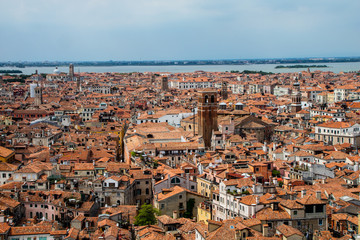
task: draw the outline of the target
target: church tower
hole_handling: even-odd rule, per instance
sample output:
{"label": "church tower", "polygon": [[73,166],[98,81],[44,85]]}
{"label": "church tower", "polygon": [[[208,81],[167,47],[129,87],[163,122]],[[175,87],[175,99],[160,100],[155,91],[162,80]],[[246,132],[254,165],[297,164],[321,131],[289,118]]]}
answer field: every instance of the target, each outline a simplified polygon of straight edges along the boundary
{"label": "church tower", "polygon": [[36,106],[40,106],[43,102],[42,91],[42,87],[38,85],[39,86],[35,87],[35,98],[34,103]]}
{"label": "church tower", "polygon": [[80,93],[81,91],[81,80],[80,71],[76,79],[77,83],[77,88]]}
{"label": "church tower", "polygon": [[[297,77],[295,79],[295,83],[293,85],[293,92],[291,96],[291,102],[292,100],[291,107],[291,113],[295,113],[300,111],[301,109],[301,99],[300,84]],[[300,75],[299,75],[300,77],[302,76]]]}
{"label": "church tower", "polygon": [[75,65],[71,64],[69,66],[69,76],[71,81],[75,80],[74,79],[74,66]]}
{"label": "church tower", "polygon": [[211,142],[212,132],[218,130],[217,119],[217,110],[218,106],[217,101],[217,90],[207,89],[199,92],[198,99],[198,134],[203,137],[204,143],[206,148],[211,147]]}
{"label": "church tower", "polygon": [[155,75],[153,75],[155,74],[151,75],[151,85],[153,85],[155,81]]}
{"label": "church tower", "polygon": [[228,94],[227,83],[228,82],[222,81],[221,94],[222,99],[225,100],[228,98]]}
{"label": "church tower", "polygon": [[168,91],[168,78],[167,76],[163,76],[161,80],[161,91],[166,91],[164,92]]}

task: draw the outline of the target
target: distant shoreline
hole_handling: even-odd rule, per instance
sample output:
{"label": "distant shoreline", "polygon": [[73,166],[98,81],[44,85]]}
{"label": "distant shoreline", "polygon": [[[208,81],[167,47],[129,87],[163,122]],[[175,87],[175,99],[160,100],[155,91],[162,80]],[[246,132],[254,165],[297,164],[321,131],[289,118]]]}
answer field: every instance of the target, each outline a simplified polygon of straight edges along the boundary
{"label": "distant shoreline", "polygon": [[325,65],[279,65],[275,67],[275,69],[290,68],[329,68],[329,66]]}
{"label": "distant shoreline", "polygon": [[22,71],[18,70],[0,70],[0,74],[15,74],[13,73],[19,74],[24,73]]}
{"label": "distant shoreline", "polygon": [[69,66],[70,63],[74,64],[77,67],[101,67],[124,66],[194,66],[217,65],[245,65],[268,64],[276,64],[280,65],[285,64],[292,64],[296,65],[303,64],[326,63],[339,63],[360,62],[360,57],[339,57],[337,58],[294,58],[272,59],[234,59],[212,60],[167,60],[132,61],[111,61],[113,60],[105,61],[32,61],[24,61],[10,62],[12,61],[2,62],[0,60],[0,67],[14,67],[18,68],[33,67],[62,67]]}

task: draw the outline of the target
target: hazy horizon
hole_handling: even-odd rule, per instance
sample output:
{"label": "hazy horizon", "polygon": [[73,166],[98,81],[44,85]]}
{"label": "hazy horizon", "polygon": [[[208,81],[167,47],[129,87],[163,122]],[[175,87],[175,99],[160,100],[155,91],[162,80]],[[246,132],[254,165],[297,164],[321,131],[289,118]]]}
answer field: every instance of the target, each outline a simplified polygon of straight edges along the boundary
{"label": "hazy horizon", "polygon": [[145,62],[150,61],[148,62],[155,61],[163,62],[170,61],[229,61],[234,60],[241,61],[252,60],[250,61],[259,60],[267,60],[296,59],[310,59],[308,60],[315,59],[330,59],[335,58],[333,59],[352,58],[360,58],[360,54],[359,56],[327,56],[305,57],[294,57],[280,58],[282,57],[276,58],[257,58],[235,59],[224,59],[226,58],[218,59],[215,58],[211,59],[167,59],[161,60],[157,59],[141,60],[123,60],[119,59],[97,60],[65,60],[29,60],[1,61],[0,59],[0,62],[64,62],[68,63],[75,62],[111,62],[109,61],[118,62],[131,62],[129,61],[137,62],[141,61]]}

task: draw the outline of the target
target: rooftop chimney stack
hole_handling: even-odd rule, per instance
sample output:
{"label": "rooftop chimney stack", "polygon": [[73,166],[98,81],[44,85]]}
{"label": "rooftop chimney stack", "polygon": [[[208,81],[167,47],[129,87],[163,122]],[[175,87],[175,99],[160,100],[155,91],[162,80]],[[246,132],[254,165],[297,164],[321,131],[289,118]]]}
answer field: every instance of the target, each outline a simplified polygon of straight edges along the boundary
{"label": "rooftop chimney stack", "polygon": [[301,191],[301,198],[304,198],[306,195],[306,190],[305,189]]}
{"label": "rooftop chimney stack", "polygon": [[316,191],[316,198],[319,200],[321,200],[321,191]]}

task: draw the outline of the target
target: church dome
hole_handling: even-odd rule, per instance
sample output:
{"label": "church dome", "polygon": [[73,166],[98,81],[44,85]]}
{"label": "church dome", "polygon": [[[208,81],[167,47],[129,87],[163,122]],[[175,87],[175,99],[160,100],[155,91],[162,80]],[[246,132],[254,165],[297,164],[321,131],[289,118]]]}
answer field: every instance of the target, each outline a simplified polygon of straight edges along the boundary
{"label": "church dome", "polygon": [[60,70],[56,67],[53,72],[55,74],[60,74]]}

